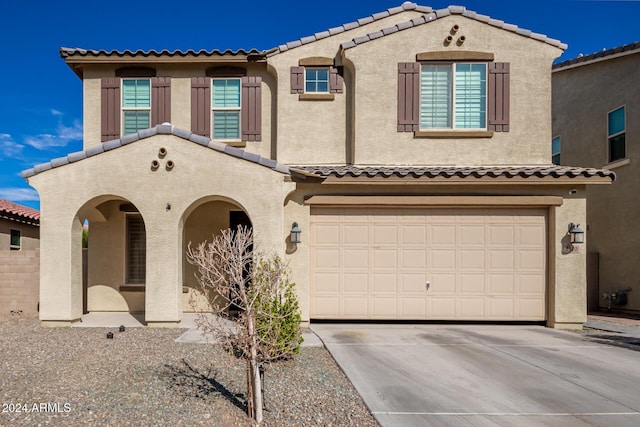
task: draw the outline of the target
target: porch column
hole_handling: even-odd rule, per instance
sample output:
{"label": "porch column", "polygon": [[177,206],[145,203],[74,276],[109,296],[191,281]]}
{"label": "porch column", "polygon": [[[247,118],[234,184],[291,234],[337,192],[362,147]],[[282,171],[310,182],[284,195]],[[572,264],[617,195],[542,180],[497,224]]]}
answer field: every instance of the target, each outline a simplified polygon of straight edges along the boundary
{"label": "porch column", "polygon": [[147,250],[146,255],[145,320],[148,326],[163,327],[175,327],[182,319],[182,281],[180,269],[181,244],[177,227],[178,221],[176,213],[180,209],[167,209],[166,205],[159,206],[157,202],[150,208],[143,211],[145,221]]}

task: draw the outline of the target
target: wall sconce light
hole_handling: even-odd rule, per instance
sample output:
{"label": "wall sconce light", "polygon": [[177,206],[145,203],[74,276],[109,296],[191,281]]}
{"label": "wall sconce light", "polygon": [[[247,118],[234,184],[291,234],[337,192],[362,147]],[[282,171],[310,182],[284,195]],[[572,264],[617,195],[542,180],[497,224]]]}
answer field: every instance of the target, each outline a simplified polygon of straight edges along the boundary
{"label": "wall sconce light", "polygon": [[584,236],[585,232],[582,228],[581,229],[579,224],[569,223],[568,226],[568,234],[570,235],[572,244],[583,244],[584,242]]}
{"label": "wall sconce light", "polygon": [[167,212],[168,211],[171,210],[172,207],[170,203],[167,203],[165,208]]}
{"label": "wall sconce light", "polygon": [[296,244],[301,243],[300,237],[301,231],[299,227],[297,222],[293,222],[291,230],[290,237],[291,243],[295,243]]}

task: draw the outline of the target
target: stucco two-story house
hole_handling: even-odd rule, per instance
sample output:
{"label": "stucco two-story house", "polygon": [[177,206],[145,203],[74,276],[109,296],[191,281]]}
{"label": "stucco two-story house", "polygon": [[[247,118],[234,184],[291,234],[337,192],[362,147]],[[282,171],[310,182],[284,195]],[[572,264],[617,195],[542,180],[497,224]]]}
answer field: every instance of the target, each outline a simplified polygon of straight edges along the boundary
{"label": "stucco two-story house", "polygon": [[589,310],[608,309],[640,313],[640,265],[635,256],[639,249],[638,240],[640,236],[635,226],[640,210],[640,201],[637,194],[640,187],[640,148],[637,143],[640,135],[640,43],[633,43],[554,64],[552,76],[553,110],[553,147],[556,163],[594,167],[615,171],[617,177],[616,184],[605,190],[599,186],[588,186],[587,223],[589,284],[588,289]]}
{"label": "stucco two-story house", "polygon": [[38,309],[39,259],[39,211],[4,199],[0,199],[0,317],[15,314],[22,314],[32,316],[37,315]]}
{"label": "stucco two-story house", "polygon": [[[196,288],[193,268],[185,261],[185,248],[237,224],[251,224],[258,247],[281,254],[290,263],[304,319],[371,319],[535,321],[559,328],[579,327],[585,320],[585,252],[571,242],[568,224],[585,224],[586,185],[611,183],[615,175],[607,170],[555,166],[550,163],[551,115],[551,64],[566,48],[561,42],[456,6],[436,10],[410,2],[267,50],[155,51],[103,51],[61,48],[63,60],[84,82],[84,150],[35,167],[22,173],[40,194],[42,213],[41,319],[45,325],[68,325],[82,316],[81,232],[84,219],[90,222],[87,310],[143,312],[148,325],[178,325]],[[291,239],[292,229],[301,230],[300,239]]]}

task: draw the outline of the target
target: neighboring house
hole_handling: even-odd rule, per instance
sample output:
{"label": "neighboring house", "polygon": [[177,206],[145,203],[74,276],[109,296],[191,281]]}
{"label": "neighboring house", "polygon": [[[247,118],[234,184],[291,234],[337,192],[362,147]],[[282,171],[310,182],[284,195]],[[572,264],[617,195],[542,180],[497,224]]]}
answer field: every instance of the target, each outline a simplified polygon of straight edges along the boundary
{"label": "neighboring house", "polygon": [[638,242],[640,235],[635,226],[640,212],[640,199],[638,193],[640,182],[640,83],[640,43],[634,43],[555,64],[552,72],[553,100],[553,136],[559,163],[601,168],[615,171],[617,178],[611,189],[595,186],[587,188],[588,202],[587,232],[589,256],[589,309],[607,308],[640,311],[640,264],[635,257],[640,248]]}
{"label": "neighboring house", "polygon": [[[84,82],[84,150],[22,172],[40,194],[42,210],[41,318],[44,325],[68,325],[82,316],[81,231],[85,218],[90,224],[87,306],[89,311],[143,311],[148,325],[176,325],[190,308],[187,299],[195,293],[194,269],[184,258],[187,247],[236,224],[251,224],[259,247],[279,253],[290,263],[304,319],[405,319],[538,321],[557,328],[578,328],[585,320],[585,252],[570,245],[568,223],[585,224],[587,184],[611,184],[615,174],[605,170],[553,166],[550,162],[551,65],[566,46],[558,41],[456,6],[438,10],[408,3],[265,51],[101,51],[61,48],[63,60]],[[294,225],[302,231],[299,244],[290,238]]]}
{"label": "neighboring house", "polygon": [[39,249],[39,221],[40,215],[38,211],[9,201],[4,199],[0,199],[0,317],[12,314],[34,315],[38,312],[39,290],[39,266],[40,262]]}

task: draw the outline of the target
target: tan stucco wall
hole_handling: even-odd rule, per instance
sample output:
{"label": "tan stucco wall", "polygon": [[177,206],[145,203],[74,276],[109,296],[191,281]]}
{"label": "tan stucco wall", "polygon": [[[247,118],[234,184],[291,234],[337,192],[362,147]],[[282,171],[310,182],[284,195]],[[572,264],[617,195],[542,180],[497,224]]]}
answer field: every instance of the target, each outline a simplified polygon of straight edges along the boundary
{"label": "tan stucco wall", "polygon": [[[345,56],[354,66],[357,85],[355,92],[355,164],[384,164],[390,162],[401,164],[457,165],[493,165],[548,164],[550,157],[550,99],[551,91],[549,70],[553,59],[560,55],[561,50],[540,42],[457,15],[448,17],[345,50]],[[510,132],[495,132],[492,138],[455,138],[439,139],[415,138],[412,132],[397,133],[397,100],[398,62],[416,62],[416,54],[431,51],[477,51],[494,53],[496,62],[510,62]],[[454,43],[444,46],[443,41],[454,24],[460,27],[456,37],[463,35],[467,38],[462,47]]]}
{"label": "tan stucco wall", "polygon": [[21,233],[21,250],[34,250],[39,248],[39,227],[27,224],[0,218],[0,250],[9,250],[10,246],[10,242],[11,230],[19,230]]}
{"label": "tan stucco wall", "polygon": [[[30,183],[39,190],[43,215],[47,217],[41,223],[42,245],[41,294],[41,320],[72,322],[82,315],[81,254],[81,220],[98,216],[103,213],[91,208],[110,199],[122,199],[133,203],[139,210],[145,222],[147,237],[147,264],[145,302],[146,321],[150,323],[179,322],[182,313],[183,245],[182,228],[187,217],[200,203],[213,196],[232,200],[248,212],[252,220],[257,243],[266,250],[281,252],[287,233],[283,228],[282,202],[287,187],[282,174],[244,160],[234,158],[171,135],[157,135],[93,157],[39,174],[29,179]],[[150,169],[151,161],[158,159],[158,151],[162,146],[169,152],[157,172]],[[174,169],[168,172],[163,166],[168,159],[175,163]],[[65,198],[59,197],[59,188],[65,188]],[[171,209],[167,210],[167,203],[171,204]]]}
{"label": "tan stucco wall", "polygon": [[[245,67],[249,76],[261,76],[263,81],[261,93],[262,101],[262,141],[250,141],[246,143],[246,149],[267,158],[271,158],[272,146],[272,95],[275,91],[275,78],[267,72],[267,66],[263,63],[256,64],[161,64],[153,65],[157,76],[171,77],[171,123],[178,128],[186,130],[191,130],[191,77],[205,77],[205,70],[210,67],[228,65]],[[101,144],[101,78],[115,76],[115,70],[121,66],[109,65],[94,65],[85,67],[83,76],[84,128],[84,149]]]}
{"label": "tan stucco wall", "polygon": [[[637,280],[640,275],[640,265],[631,254],[637,253],[639,249],[640,234],[637,230],[637,213],[640,209],[640,200],[637,195],[637,190],[640,186],[640,147],[636,142],[640,133],[640,86],[640,53],[553,73],[553,136],[561,136],[561,163],[585,167],[610,168],[616,173],[616,179],[612,186],[592,186],[587,189],[588,250],[599,254],[599,306],[606,309],[608,302],[602,298],[602,294],[631,287],[633,291],[628,293],[628,304],[624,306],[611,306],[616,309],[640,310],[640,287]],[[608,166],[607,112],[626,105],[626,160]]]}

